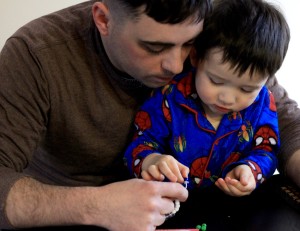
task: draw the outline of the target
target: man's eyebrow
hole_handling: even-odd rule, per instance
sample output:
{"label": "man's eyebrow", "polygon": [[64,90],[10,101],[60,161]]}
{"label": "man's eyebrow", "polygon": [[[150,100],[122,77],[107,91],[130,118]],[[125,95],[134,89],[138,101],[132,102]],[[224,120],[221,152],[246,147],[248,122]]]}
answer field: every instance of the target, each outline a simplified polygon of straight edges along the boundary
{"label": "man's eyebrow", "polygon": [[142,41],[141,39],[140,43],[143,44],[151,45],[156,46],[164,46],[168,47],[175,46],[175,44],[173,43],[162,42],[148,41]]}
{"label": "man's eyebrow", "polygon": [[[140,40],[140,43],[145,44],[156,46],[162,46],[169,47],[177,45],[175,43],[167,42],[152,41],[148,41]],[[184,43],[185,44],[192,43],[194,42],[196,38],[193,38]]]}

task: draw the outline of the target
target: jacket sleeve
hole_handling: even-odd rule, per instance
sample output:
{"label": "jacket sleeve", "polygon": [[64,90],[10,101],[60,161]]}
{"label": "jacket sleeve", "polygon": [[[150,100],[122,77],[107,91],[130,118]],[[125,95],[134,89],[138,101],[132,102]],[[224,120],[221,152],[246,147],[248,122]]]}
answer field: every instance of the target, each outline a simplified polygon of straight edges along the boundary
{"label": "jacket sleeve", "polygon": [[284,88],[278,84],[277,78],[270,78],[267,84],[268,88],[273,94],[275,98],[277,109],[279,124],[281,143],[280,150],[278,154],[278,158],[279,164],[278,169],[282,175],[286,173],[287,162],[292,155],[295,151],[300,150],[300,110],[295,100],[290,99],[288,94]]}
{"label": "jacket sleeve", "polygon": [[133,140],[125,152],[125,162],[131,174],[137,177],[140,177],[142,163],[145,157],[152,153],[166,153],[166,149],[167,150],[165,141],[169,133],[169,129],[165,120],[163,112],[164,95],[162,93],[162,88],[155,90],[153,95],[142,105],[140,109],[137,113],[135,118],[134,125],[136,130],[134,135]]}

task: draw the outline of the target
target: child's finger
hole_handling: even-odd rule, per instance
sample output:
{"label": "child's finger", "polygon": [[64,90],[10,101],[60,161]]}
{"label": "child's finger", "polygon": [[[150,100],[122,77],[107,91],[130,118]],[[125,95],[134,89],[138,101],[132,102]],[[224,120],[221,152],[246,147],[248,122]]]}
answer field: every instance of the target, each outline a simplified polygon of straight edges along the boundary
{"label": "child's finger", "polygon": [[190,170],[189,169],[188,167],[180,163],[178,163],[180,172],[181,172],[181,176],[184,178],[187,178]]}
{"label": "child's finger", "polygon": [[156,165],[152,165],[147,169],[147,173],[152,176],[155,180],[162,181],[163,181],[165,177],[164,178],[164,174],[159,167]]}
{"label": "child's finger", "polygon": [[158,180],[156,179],[147,172],[148,171],[143,170],[141,173],[141,177],[145,180],[149,181]]}
{"label": "child's finger", "polygon": [[178,178],[178,169],[176,172],[177,166],[174,168],[174,166],[170,165],[171,164],[164,161],[158,164],[159,171],[172,182],[177,182]]}

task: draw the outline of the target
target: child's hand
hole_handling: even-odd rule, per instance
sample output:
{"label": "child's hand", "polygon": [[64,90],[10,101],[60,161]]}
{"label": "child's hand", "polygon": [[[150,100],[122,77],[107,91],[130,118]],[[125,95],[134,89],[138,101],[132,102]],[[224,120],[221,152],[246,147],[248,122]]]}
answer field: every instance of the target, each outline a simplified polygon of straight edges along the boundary
{"label": "child's hand", "polygon": [[142,171],[141,175],[143,179],[148,180],[154,180],[163,181],[166,176],[171,182],[177,182],[182,183],[184,182],[184,178],[188,178],[189,168],[182,164],[177,161],[173,156],[153,153],[146,157],[143,162],[142,167]]}
{"label": "child's hand", "polygon": [[241,196],[248,195],[254,190],[256,186],[256,182],[249,166],[245,165],[239,165],[233,169],[226,175],[225,179],[221,178],[218,179],[215,183],[215,185],[227,194],[233,196]]}

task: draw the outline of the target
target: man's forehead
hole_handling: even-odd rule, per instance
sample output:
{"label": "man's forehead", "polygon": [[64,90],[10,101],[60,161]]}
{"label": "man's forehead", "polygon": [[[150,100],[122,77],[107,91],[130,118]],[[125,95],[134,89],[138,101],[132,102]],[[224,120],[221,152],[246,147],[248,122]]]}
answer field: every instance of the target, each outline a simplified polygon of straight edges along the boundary
{"label": "man's forehead", "polygon": [[167,24],[159,23],[145,15],[140,18],[140,20],[131,24],[129,30],[136,34],[137,37],[142,41],[143,41],[159,45],[161,43],[160,45],[168,45],[166,44],[172,45],[180,43],[185,43],[192,42],[198,34],[202,31],[203,27],[203,21],[197,23],[193,21],[189,20],[176,24]]}

